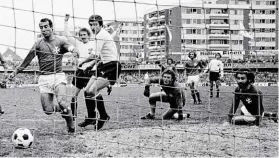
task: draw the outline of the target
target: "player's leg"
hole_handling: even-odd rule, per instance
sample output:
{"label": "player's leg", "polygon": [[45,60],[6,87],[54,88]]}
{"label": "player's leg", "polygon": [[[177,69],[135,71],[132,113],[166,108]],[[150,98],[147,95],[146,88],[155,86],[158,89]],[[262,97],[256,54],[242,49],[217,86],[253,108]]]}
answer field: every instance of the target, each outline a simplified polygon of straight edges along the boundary
{"label": "player's leg", "polygon": [[76,87],[75,88],[74,93],[72,98],[71,101],[71,107],[72,113],[74,120],[77,116],[77,108],[78,104],[77,99],[81,89],[80,89]]}
{"label": "player's leg", "polygon": [[214,81],[210,80],[210,96],[212,99],[213,95],[213,82]]}
{"label": "player's leg", "polygon": [[216,92],[216,97],[219,98],[219,92],[220,92],[219,88],[220,84],[220,80],[219,79],[215,81],[216,86],[216,90],[217,94]]}
{"label": "player's leg", "polygon": [[158,101],[165,102],[169,102],[169,98],[168,97],[165,93],[166,92],[155,92],[157,93],[152,93],[149,98],[150,112],[146,115],[141,117],[141,119],[155,119],[156,106],[156,102]]}
{"label": "player's leg", "polygon": [[40,96],[41,103],[43,110],[45,114],[50,115],[56,112],[61,112],[61,108],[57,105],[54,105],[53,98],[54,100],[54,95],[50,93],[41,93]]}
{"label": "player's leg", "polygon": [[84,81],[86,78],[84,77],[86,77],[83,71],[84,70],[79,69],[78,68],[74,77],[73,76],[72,85],[76,86],[75,87],[75,88],[73,96],[71,100],[71,106],[72,114],[74,118],[77,116],[77,109],[78,103],[77,99],[81,89],[84,87]]}
{"label": "player's leg", "polygon": [[194,101],[194,105],[195,104],[197,103],[196,98],[194,85],[194,81],[192,80],[192,76],[189,76],[187,81],[187,85],[188,83],[191,91],[191,95]]}
{"label": "player's leg", "polygon": [[[96,124],[95,129],[96,128],[98,130],[102,128],[105,122],[109,120],[110,118],[107,113],[105,108],[102,95],[98,92],[101,90],[106,87],[110,84],[109,80],[106,79],[102,77],[99,77],[97,78],[93,76],[90,80],[85,88],[85,93],[84,91],[86,102],[86,103],[88,110],[88,116],[92,118],[90,122],[88,123],[92,124]],[[96,122],[96,113],[95,109],[97,109],[99,113],[100,117],[100,120],[98,120],[97,125]]]}
{"label": "player's leg", "polygon": [[75,130],[74,125],[72,112],[70,107],[69,106],[70,104],[67,98],[68,97],[66,91],[66,84],[64,83],[59,83],[59,84],[55,86],[55,92],[58,104],[63,112],[62,111],[62,116],[65,120],[68,128],[68,132],[71,133],[75,132]]}
{"label": "player's leg", "polygon": [[97,97],[96,95],[96,99],[95,101],[97,109],[99,112],[100,118],[96,124],[95,128],[98,130],[102,128],[105,122],[109,120],[110,118],[110,117],[107,113],[105,108],[103,98],[101,94],[100,93]]}
{"label": "player's leg", "polygon": [[193,86],[195,90],[195,92],[194,92],[197,98],[199,104],[201,104],[201,102],[202,102],[200,98],[200,94],[198,90],[197,90],[200,79],[199,75],[195,75],[197,76],[194,76],[194,85]]}

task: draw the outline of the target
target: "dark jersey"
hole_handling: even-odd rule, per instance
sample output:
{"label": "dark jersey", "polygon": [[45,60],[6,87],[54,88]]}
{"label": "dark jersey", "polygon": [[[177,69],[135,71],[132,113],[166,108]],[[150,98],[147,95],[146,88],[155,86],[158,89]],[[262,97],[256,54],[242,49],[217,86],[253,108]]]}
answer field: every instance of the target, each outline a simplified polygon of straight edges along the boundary
{"label": "dark jersey", "polygon": [[253,115],[263,115],[261,114],[265,111],[264,110],[262,102],[262,93],[261,91],[256,89],[255,86],[251,85],[249,89],[244,91],[240,91],[242,90],[238,87],[237,86],[235,90],[234,105],[236,106],[232,106],[230,110],[230,114],[234,114],[236,111],[239,105],[240,101],[244,104],[247,110]]}
{"label": "dark jersey", "polygon": [[195,60],[190,60],[185,63],[185,68],[187,77],[188,76],[194,76],[199,74],[204,66],[203,67],[203,63],[199,60],[197,60],[193,59]]}
{"label": "dark jersey", "polygon": [[42,74],[50,74],[62,72],[62,62],[63,54],[67,53],[70,46],[72,46],[70,43],[63,39],[57,38],[59,37],[54,36],[51,40],[48,41],[44,39],[41,39],[36,42],[26,57],[27,61],[22,63],[19,69],[20,70],[26,67],[31,62],[33,58],[37,55],[39,64],[40,70]]}
{"label": "dark jersey", "polygon": [[170,86],[165,86],[163,83],[163,79],[155,78],[154,78],[149,81],[152,83],[159,83],[162,88],[162,89],[166,94],[168,96],[172,99],[175,99],[176,101],[176,103],[182,103],[184,105],[186,98],[185,98],[186,96],[182,86],[179,83],[175,82],[174,81],[174,85]]}

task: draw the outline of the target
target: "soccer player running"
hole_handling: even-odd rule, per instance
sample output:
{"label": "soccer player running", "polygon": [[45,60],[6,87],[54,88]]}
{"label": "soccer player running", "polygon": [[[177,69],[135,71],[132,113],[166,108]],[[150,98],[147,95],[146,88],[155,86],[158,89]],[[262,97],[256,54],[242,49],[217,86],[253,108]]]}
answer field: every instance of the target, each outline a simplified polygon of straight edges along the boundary
{"label": "soccer player running", "polygon": [[[17,74],[25,69],[36,55],[39,63],[40,74],[38,82],[40,91],[40,95],[42,107],[45,113],[49,115],[55,112],[62,112],[62,116],[66,121],[69,133],[74,133],[75,131],[71,109],[69,106],[71,104],[67,101],[66,90],[66,83],[67,83],[65,74],[62,70],[62,62],[63,54],[70,52],[74,53],[74,57],[78,57],[78,53],[75,49],[74,46],[67,41],[56,37],[53,33],[53,24],[51,20],[46,18],[40,19],[39,25],[43,38],[38,40],[33,46],[19,67],[18,67],[11,73],[9,77],[10,79],[14,78]],[[58,105],[54,105],[54,95],[56,96]]]}
{"label": "soccer player running", "polygon": [[[95,125],[94,129],[98,130],[102,128],[105,122],[109,120],[110,118],[106,111],[102,95],[99,92],[104,88],[108,86],[109,84],[114,85],[119,76],[121,69],[121,65],[119,61],[118,55],[115,43],[112,36],[103,28],[103,21],[101,15],[93,15],[89,17],[89,24],[93,33],[95,36],[96,48],[97,54],[100,54],[100,60],[98,63],[96,71],[96,76],[93,75],[90,79],[87,85],[84,90],[84,94],[86,98],[86,102],[90,102],[90,106],[88,119],[84,119],[87,121],[93,118],[93,123]],[[96,109],[98,110],[100,118],[97,120]]]}
{"label": "soccer player running", "polygon": [[[1,84],[1,87],[0,88],[6,88],[6,82],[5,81],[7,68],[7,64],[2,55],[1,54],[0,52],[0,58],[1,66],[3,66],[4,70],[4,77],[3,75],[4,79]],[[0,104],[0,115],[3,114],[4,114],[4,110],[2,108]]]}
{"label": "soccer player running", "polygon": [[[186,99],[186,94],[185,96],[184,88],[177,82],[176,81],[176,75],[174,71],[168,69],[163,72],[161,77],[147,78],[145,81],[145,85],[144,96],[145,96],[149,98],[149,103],[151,108],[149,113],[145,116],[142,116],[141,119],[155,119],[156,103],[157,101],[166,102],[170,104],[170,108],[164,113],[162,117],[165,121],[165,119],[170,119],[174,118],[174,114],[178,112],[178,120],[183,120],[183,113],[182,108],[184,107]],[[151,83],[156,83],[161,85],[162,91],[160,92],[152,93],[150,96],[150,87]],[[187,116],[189,117],[189,113]]]}
{"label": "soccer player running", "polygon": [[[201,104],[202,102],[200,98],[200,94],[198,90],[197,91],[197,87],[199,83],[200,77],[202,74],[203,65],[202,61],[195,59],[197,55],[196,54],[193,50],[192,52],[189,52],[188,58],[189,56],[190,60],[186,62],[184,66],[185,70],[184,72],[186,79],[186,83],[190,85],[191,93],[191,95],[194,101],[194,104]],[[196,98],[197,96],[197,100]],[[198,103],[197,101],[198,99]]]}
{"label": "soccer player running", "polygon": [[[68,24],[69,14],[66,14],[64,21],[64,33],[67,38],[69,42],[75,46],[79,53],[78,63],[79,65],[77,68],[75,76],[73,78],[72,84],[76,87],[75,90],[74,95],[72,98],[71,105],[72,113],[74,117],[74,119],[77,115],[77,105],[78,107],[77,100],[78,96],[82,88],[87,87],[86,86],[89,80],[94,73],[91,71],[96,62],[95,58],[99,58],[99,55],[94,52],[95,45],[95,41],[90,41],[91,32],[86,28],[82,28],[78,31],[79,37],[79,39],[75,39],[75,38],[71,36]],[[92,124],[92,121],[81,122],[83,123],[77,125],[81,126],[79,127],[84,127],[90,124]],[[87,101],[86,104],[87,109],[89,109],[89,106]],[[88,59],[88,58],[91,54],[92,59]],[[89,61],[85,63],[87,59]]]}
{"label": "soccer player running", "polygon": [[[275,113],[268,112],[264,112],[264,109],[262,101],[263,99],[263,95],[261,91],[256,88],[253,84],[255,81],[255,76],[253,72],[252,73],[250,69],[248,69],[242,68],[244,69],[239,69],[235,74],[235,78],[238,85],[235,89],[234,96],[234,102],[233,102],[228,115],[228,122],[233,124],[240,125],[259,125],[262,117],[267,117],[271,119],[275,122],[277,122],[278,118],[277,114]],[[241,112],[240,116],[234,116],[235,113],[239,106],[241,100],[243,104],[244,105],[240,108]]]}
{"label": "soccer player running", "polygon": [[204,73],[207,73],[209,71],[210,88],[210,96],[212,99],[213,95],[213,88],[214,82],[215,82],[217,94],[216,95],[217,99],[219,96],[219,89],[220,81],[223,77],[224,75],[223,68],[223,64],[221,60],[220,60],[222,56],[221,55],[220,53],[216,53],[215,55],[215,59],[212,59],[207,66],[204,71]]}

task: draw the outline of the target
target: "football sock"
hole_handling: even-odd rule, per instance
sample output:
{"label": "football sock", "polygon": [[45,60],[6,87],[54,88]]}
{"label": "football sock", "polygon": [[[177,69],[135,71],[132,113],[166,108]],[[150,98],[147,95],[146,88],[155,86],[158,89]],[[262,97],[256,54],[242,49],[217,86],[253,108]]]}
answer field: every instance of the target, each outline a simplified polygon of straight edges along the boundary
{"label": "football sock", "polygon": [[71,101],[71,107],[73,116],[77,116],[77,101],[76,97],[73,97]]}
{"label": "football sock", "polygon": [[105,119],[109,116],[108,115],[105,108],[103,98],[101,94],[100,94],[96,97],[96,101],[95,99],[96,103],[96,105],[100,115],[100,119]]}
{"label": "football sock", "polygon": [[200,95],[198,91],[196,91],[196,94],[198,101],[202,101],[200,99]]}
{"label": "football sock", "polygon": [[89,121],[93,121],[96,117],[96,113],[95,109],[96,105],[94,104],[96,104],[95,99],[92,99],[92,97],[85,97],[85,101],[88,115]]}

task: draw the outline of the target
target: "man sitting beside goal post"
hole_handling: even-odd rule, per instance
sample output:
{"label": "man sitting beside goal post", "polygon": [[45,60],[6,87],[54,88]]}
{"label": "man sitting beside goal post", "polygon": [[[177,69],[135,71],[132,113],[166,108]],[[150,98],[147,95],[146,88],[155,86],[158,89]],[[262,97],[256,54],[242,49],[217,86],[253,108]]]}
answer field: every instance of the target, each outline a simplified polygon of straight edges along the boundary
{"label": "man sitting beside goal post", "polygon": [[[144,92],[144,96],[148,97],[149,99],[150,107],[150,111],[146,116],[142,116],[141,119],[155,119],[156,102],[159,101],[166,102],[170,103],[170,108],[164,113],[162,118],[165,119],[172,119],[183,120],[184,117],[189,117],[190,115],[189,114],[183,115],[183,110],[181,109],[185,106],[186,96],[184,91],[184,87],[183,87],[177,82],[176,81],[176,75],[174,71],[168,69],[163,72],[161,77],[147,78],[146,77],[145,84],[146,84]],[[161,88],[162,86],[162,91],[160,92],[152,93],[150,96],[150,85],[151,83],[155,83],[160,84]],[[178,113],[178,116],[174,114]]]}
{"label": "man sitting beside goal post", "polygon": [[[263,99],[263,95],[261,91],[256,88],[253,84],[255,81],[255,76],[253,72],[249,69],[242,68],[244,69],[239,69],[235,74],[235,78],[238,85],[235,89],[234,96],[234,101],[230,109],[228,116],[228,120],[225,124],[231,123],[237,125],[259,125],[262,118],[266,117],[273,120],[275,122],[277,122],[278,118],[277,114],[275,113],[268,112],[264,112],[264,109],[262,101]],[[241,113],[239,116],[235,115],[237,109],[238,109],[240,101],[242,101],[243,105],[241,108]]]}

